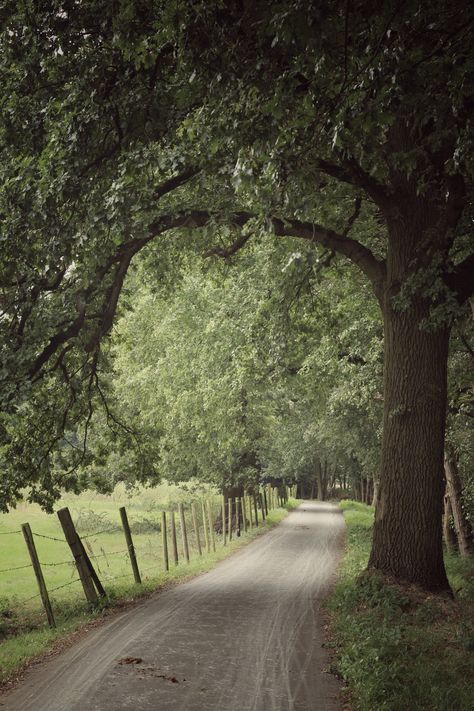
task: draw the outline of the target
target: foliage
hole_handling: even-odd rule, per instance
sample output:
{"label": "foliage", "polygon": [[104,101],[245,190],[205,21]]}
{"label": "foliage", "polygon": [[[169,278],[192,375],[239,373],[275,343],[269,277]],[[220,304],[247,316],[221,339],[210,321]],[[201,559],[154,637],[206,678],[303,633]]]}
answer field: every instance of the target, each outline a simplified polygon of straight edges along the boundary
{"label": "foliage", "polygon": [[457,601],[429,596],[410,586],[398,586],[375,574],[363,574],[370,548],[373,509],[357,502],[346,501],[341,503],[347,524],[347,552],[342,564],[341,577],[329,603],[332,619],[335,661],[337,669],[347,683],[353,707],[356,711],[371,711],[375,708],[390,711],[403,708],[412,708],[445,711],[455,708],[467,711],[472,707],[472,690],[470,682],[473,673],[472,656],[469,651],[472,640],[472,607],[474,603],[473,587],[467,585],[472,578],[472,562],[453,557],[447,560],[447,567],[453,587],[459,587],[460,580],[465,589],[465,595]]}
{"label": "foliage", "polygon": [[[110,422],[113,415],[107,407],[107,355],[102,348],[117,311],[126,273],[138,253],[146,250],[155,269],[154,280],[173,286],[177,267],[187,255],[209,251],[224,257],[269,231],[278,240],[287,235],[324,246],[313,257],[324,264],[335,250],[358,265],[380,292],[384,259],[396,233],[386,223],[400,213],[407,220],[420,203],[437,222],[426,249],[414,242],[406,254],[409,270],[401,275],[399,308],[407,308],[411,297],[421,291],[445,318],[453,318],[454,301],[448,290],[467,296],[464,279],[470,247],[468,234],[472,141],[470,123],[472,53],[468,35],[472,19],[467,4],[434,2],[426,9],[413,2],[376,9],[370,1],[353,8],[344,3],[254,3],[245,7],[233,2],[151,3],[133,0],[116,4],[95,0],[85,3],[6,3],[2,6],[0,79],[2,86],[0,205],[2,250],[0,268],[2,369],[0,439],[3,508],[16,500],[28,483],[31,498],[50,508],[62,489],[84,486],[76,472],[87,460],[89,424],[94,415]],[[131,443],[121,453],[120,466],[142,478],[153,476],[154,450],[143,467],[129,453]],[[104,455],[91,476],[106,485]],[[66,453],[71,466],[54,465]],[[190,238],[190,228],[203,231]]]}
{"label": "foliage", "polygon": [[[140,470],[175,482],[193,477],[225,487],[257,481],[261,476],[276,480],[314,476],[317,462],[324,461],[358,475],[372,476],[376,470],[380,437],[381,393],[381,327],[375,308],[368,308],[364,281],[356,282],[342,266],[322,271],[314,260],[314,248],[295,253],[290,245],[273,246],[266,240],[248,250],[234,265],[190,263],[182,267],[173,293],[148,286],[151,267],[145,260],[130,279],[129,293],[133,293],[133,308],[118,323],[113,342],[114,375],[110,379],[109,397],[121,422],[133,423],[134,439],[111,436],[101,419],[92,418],[89,439],[90,456],[79,469],[79,481],[92,482],[140,479]],[[124,456],[135,464],[127,467]]]}

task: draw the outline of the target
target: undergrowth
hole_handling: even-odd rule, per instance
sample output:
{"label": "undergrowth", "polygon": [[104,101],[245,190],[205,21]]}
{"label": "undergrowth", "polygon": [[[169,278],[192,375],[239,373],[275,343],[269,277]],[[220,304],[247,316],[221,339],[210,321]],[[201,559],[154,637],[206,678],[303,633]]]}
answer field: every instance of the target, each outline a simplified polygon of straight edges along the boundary
{"label": "undergrowth", "polygon": [[474,693],[474,561],[447,555],[446,564],[451,584],[456,594],[455,599],[425,593],[413,586],[397,585],[373,573],[364,573],[370,550],[373,509],[357,502],[343,501],[342,505],[347,525],[347,552],[341,565],[339,581],[328,604],[332,619],[335,670],[345,680],[353,711],[474,711]]}

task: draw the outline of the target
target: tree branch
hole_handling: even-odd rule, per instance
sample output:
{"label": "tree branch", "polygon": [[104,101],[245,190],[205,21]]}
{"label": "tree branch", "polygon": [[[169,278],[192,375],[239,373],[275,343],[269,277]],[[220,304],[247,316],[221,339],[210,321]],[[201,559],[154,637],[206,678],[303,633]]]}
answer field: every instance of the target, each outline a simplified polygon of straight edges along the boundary
{"label": "tree branch", "polygon": [[[87,304],[113,266],[117,264],[114,276],[103,303],[102,309],[97,316],[101,323],[85,347],[86,352],[92,353],[97,350],[102,338],[111,328],[125,277],[130,263],[134,256],[157,236],[172,229],[184,228],[193,229],[207,225],[215,216],[207,211],[192,210],[178,215],[163,215],[150,224],[147,236],[122,243],[119,247],[96,272],[87,288],[78,293],[77,300],[78,316],[64,329],[51,336],[48,343],[34,361],[29,371],[30,379],[41,377],[40,372],[47,361],[56,353],[60,346],[78,336],[91,317],[86,315]],[[360,207],[356,201],[354,214],[350,218],[345,231],[341,234],[317,224],[270,217],[269,223],[275,235],[301,238],[324,246],[347,257],[363,271],[372,283],[376,295],[380,299],[382,286],[385,275],[385,263],[377,259],[367,247],[346,236],[351,226],[357,218]],[[242,234],[227,248],[217,247],[207,251],[204,256],[216,255],[224,258],[232,255],[244,247],[250,238],[250,234]],[[257,216],[246,212],[237,212],[225,217],[225,221],[241,228]],[[187,176],[181,175],[182,182],[193,177],[190,170]]]}
{"label": "tree branch", "polygon": [[156,199],[158,199],[184,184],[201,172],[201,168],[194,168],[192,167],[185,170],[178,175],[164,181],[157,187],[154,194]]}

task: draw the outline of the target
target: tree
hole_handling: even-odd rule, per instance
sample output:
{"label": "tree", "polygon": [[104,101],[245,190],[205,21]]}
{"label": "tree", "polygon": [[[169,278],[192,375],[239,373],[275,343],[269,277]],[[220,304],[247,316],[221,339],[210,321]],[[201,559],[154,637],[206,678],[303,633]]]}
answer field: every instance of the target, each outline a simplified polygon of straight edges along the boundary
{"label": "tree", "polygon": [[[98,2],[43,7],[11,6],[3,11],[2,76],[7,101],[3,116],[2,237],[8,240],[2,267],[6,367],[4,440],[7,456],[16,453],[10,444],[19,400],[32,402],[31,385],[39,380],[44,401],[55,382],[71,394],[67,415],[57,427],[57,438],[70,418],[87,416],[87,406],[76,407],[70,372],[81,372],[81,392],[90,391],[96,379],[100,342],[110,330],[127,270],[134,255],[172,229],[205,227],[225,239],[227,224],[241,231],[236,239],[206,251],[228,258],[259,233],[271,231],[276,239],[292,237],[316,243],[347,258],[367,276],[381,310],[385,323],[384,426],[379,497],[370,567],[435,590],[448,588],[442,557],[441,528],[447,356],[450,328],[458,306],[472,293],[474,257],[469,222],[472,209],[472,141],[470,115],[473,105],[471,32],[474,17],[466,3],[387,3],[381,8],[371,3],[283,3],[168,3],[149,6],[138,1],[114,7]],[[52,258],[44,263],[45,248]]]}

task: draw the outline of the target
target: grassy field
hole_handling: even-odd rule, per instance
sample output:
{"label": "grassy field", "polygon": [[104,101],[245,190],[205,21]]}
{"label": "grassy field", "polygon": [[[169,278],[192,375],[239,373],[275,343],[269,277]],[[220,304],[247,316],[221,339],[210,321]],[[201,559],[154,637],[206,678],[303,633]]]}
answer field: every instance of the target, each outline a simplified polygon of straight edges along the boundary
{"label": "grassy field", "polygon": [[[55,508],[69,507],[73,520],[104,585],[123,576],[133,577],[123,532],[120,522],[119,507],[126,506],[140,568],[144,578],[154,578],[163,568],[161,536],[161,510],[176,510],[178,503],[188,504],[193,499],[198,505],[201,540],[205,544],[201,513],[201,501],[211,500],[214,517],[219,510],[219,501],[214,492],[205,490],[194,494],[170,485],[164,485],[151,489],[141,489],[132,494],[120,485],[110,497],[87,491],[80,495],[64,495]],[[56,514],[47,515],[37,505],[23,503],[8,514],[0,514],[0,572],[0,592],[0,600],[8,599],[14,609],[21,607],[31,612],[39,607],[38,591],[20,525],[27,521],[31,526],[48,589],[59,588],[51,595],[58,601],[76,599],[80,593],[80,584],[71,582],[78,577],[72,557]],[[196,549],[189,509],[186,516],[191,548]],[[180,532],[177,519],[178,538]]]}
{"label": "grassy field", "polygon": [[354,711],[404,711],[409,709],[436,711],[473,711],[474,705],[474,561],[447,555],[446,564],[451,584],[456,594],[455,600],[423,593],[413,587],[391,585],[377,575],[361,576],[369,556],[373,518],[372,508],[356,502],[344,501],[342,505],[347,525],[347,551],[341,566],[339,581],[328,604],[332,617],[332,629],[336,670],[345,680]]}
{"label": "grassy field", "polygon": [[[205,531],[202,524],[201,503],[210,501],[214,519],[220,511],[220,498],[211,490],[164,485],[151,489],[142,489],[131,493],[119,486],[111,497],[89,492],[78,495],[65,495],[55,508],[68,506],[79,534],[83,540],[107,593],[108,600],[92,611],[86,603],[71,555],[56,514],[47,515],[36,505],[20,504],[16,510],[0,516],[0,682],[9,679],[33,657],[47,649],[61,637],[107,612],[107,608],[117,603],[143,596],[156,589],[210,569],[220,560],[265,530],[279,522],[288,513],[283,509],[275,509],[269,513],[265,526],[254,528],[223,546],[222,536],[215,533],[216,551],[207,551]],[[162,554],[161,511],[176,510],[179,503],[185,504],[191,561],[186,564],[182,549],[179,520],[176,516],[179,557],[178,567],[173,564],[171,552],[171,540],[168,522],[168,540],[170,551],[170,570],[166,573]],[[48,629],[40,601],[36,582],[20,527],[25,521],[31,526],[57,623],[57,630]],[[118,512],[120,506],[126,506],[143,585],[135,585]],[[189,507],[191,501],[196,502],[203,555],[199,557]],[[288,508],[297,504],[291,499]]]}

